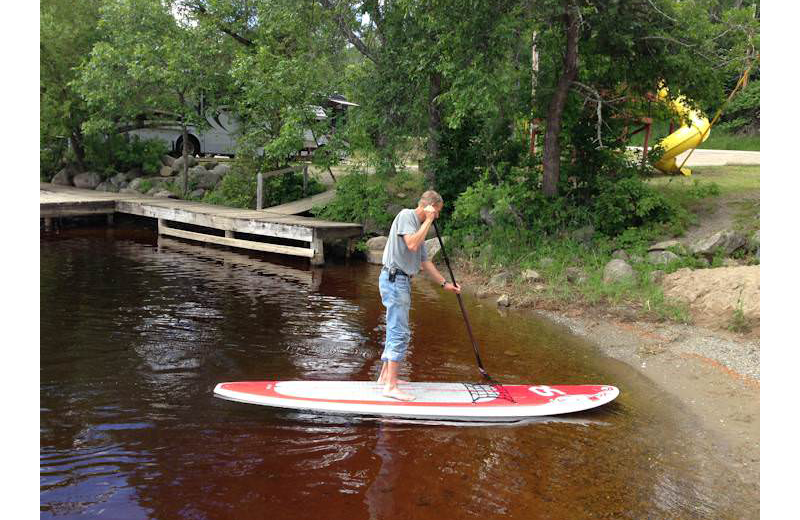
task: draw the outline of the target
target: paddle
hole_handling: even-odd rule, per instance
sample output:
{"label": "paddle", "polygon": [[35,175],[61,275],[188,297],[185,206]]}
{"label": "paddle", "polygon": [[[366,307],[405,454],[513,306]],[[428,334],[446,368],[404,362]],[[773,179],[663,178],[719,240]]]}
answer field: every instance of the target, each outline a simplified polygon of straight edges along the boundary
{"label": "paddle", "polygon": [[[478,366],[479,369],[484,378],[493,384],[497,384],[484,368],[479,353],[476,341],[473,334],[463,302],[460,294],[456,293],[458,301],[474,351]],[[453,284],[456,285],[456,281],[447,256],[442,239],[435,221],[434,219],[433,224],[440,247]]]}

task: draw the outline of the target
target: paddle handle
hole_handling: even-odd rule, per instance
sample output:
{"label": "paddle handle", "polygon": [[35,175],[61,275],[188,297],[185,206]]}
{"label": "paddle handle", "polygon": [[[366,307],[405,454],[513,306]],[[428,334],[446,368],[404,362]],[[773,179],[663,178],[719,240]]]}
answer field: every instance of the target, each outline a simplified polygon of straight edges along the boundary
{"label": "paddle handle", "polygon": [[[479,370],[485,379],[492,381],[493,380],[484,367],[480,357],[478,348],[467,314],[461,295],[456,293],[457,298],[465,323],[467,331],[473,347]],[[457,285],[456,281],[445,250],[444,245],[437,226],[434,219],[433,224],[446,266],[450,275],[453,285]]]}

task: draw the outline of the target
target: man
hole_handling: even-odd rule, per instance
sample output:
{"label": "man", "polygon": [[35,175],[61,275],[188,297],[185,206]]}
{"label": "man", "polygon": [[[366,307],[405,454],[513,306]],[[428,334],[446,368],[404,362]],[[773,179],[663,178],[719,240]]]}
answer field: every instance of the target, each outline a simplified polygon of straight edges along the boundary
{"label": "man", "polygon": [[444,289],[459,294],[461,287],[447,282],[427,256],[425,242],[428,231],[444,206],[442,198],[436,191],[429,190],[421,195],[416,209],[402,209],[393,221],[383,255],[379,284],[382,302],[386,309],[386,337],[385,348],[381,358],[383,363],[378,382],[384,384],[383,396],[405,401],[412,401],[416,397],[401,390],[398,386],[399,363],[404,359],[410,338],[408,319],[411,302],[411,278],[422,269]]}

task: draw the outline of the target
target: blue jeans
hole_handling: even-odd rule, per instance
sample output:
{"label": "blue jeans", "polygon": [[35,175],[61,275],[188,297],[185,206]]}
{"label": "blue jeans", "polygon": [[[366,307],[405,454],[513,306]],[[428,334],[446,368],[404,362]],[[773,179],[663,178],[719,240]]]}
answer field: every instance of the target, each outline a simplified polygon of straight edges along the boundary
{"label": "blue jeans", "polygon": [[386,335],[385,348],[381,357],[381,361],[400,361],[404,359],[411,335],[409,324],[409,314],[411,302],[411,283],[409,278],[398,274],[393,282],[389,282],[389,273],[382,268],[379,279],[379,287],[383,305],[386,309]]}

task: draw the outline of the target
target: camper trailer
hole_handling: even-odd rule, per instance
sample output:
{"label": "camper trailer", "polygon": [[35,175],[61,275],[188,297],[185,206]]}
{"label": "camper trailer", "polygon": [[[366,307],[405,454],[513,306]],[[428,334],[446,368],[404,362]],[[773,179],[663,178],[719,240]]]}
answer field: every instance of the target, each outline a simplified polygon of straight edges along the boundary
{"label": "camper trailer", "polygon": [[[240,129],[240,125],[236,117],[227,106],[209,107],[204,105],[202,96],[197,111],[203,115],[209,127],[199,128],[192,125],[187,127],[188,137],[188,153],[192,155],[219,155],[234,156]],[[128,135],[134,135],[142,139],[157,139],[163,141],[176,156],[182,154],[183,140],[181,124],[168,114],[161,112],[152,112],[149,116],[140,118],[142,124],[147,124],[147,128],[139,128],[128,131]],[[315,112],[317,121],[329,119],[325,109],[334,114],[330,119],[330,132],[335,132],[337,126],[342,126],[348,107],[359,106],[346,100],[341,96],[335,95],[327,99],[325,108],[319,106],[311,107]],[[297,152],[302,156],[307,155],[329,142],[330,134],[314,136],[310,130],[305,130],[303,137],[303,148]]]}

